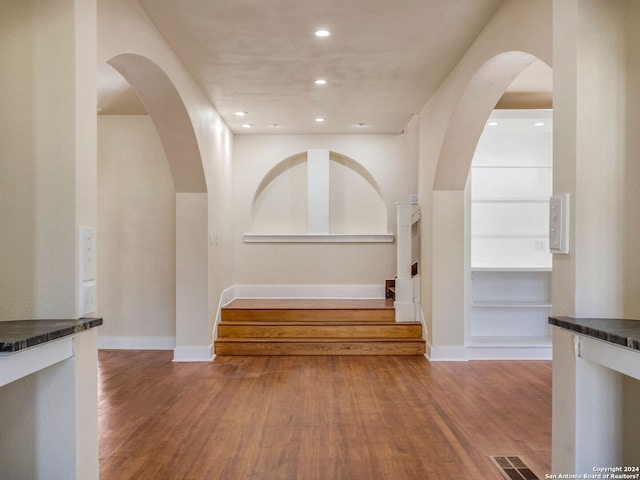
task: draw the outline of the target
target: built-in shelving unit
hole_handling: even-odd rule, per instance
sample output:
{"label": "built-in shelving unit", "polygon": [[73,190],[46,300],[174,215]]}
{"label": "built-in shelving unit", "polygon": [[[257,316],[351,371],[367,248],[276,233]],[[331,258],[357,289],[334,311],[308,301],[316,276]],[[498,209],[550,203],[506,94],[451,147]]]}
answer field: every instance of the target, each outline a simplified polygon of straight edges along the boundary
{"label": "built-in shelving unit", "polygon": [[489,347],[512,349],[509,355],[518,358],[513,349],[522,349],[524,358],[544,358],[550,353],[551,339],[547,320],[551,310],[551,257],[548,244],[548,222],[549,200],[552,190],[552,174],[551,111],[519,111],[511,110],[493,112],[480,140],[472,163],[470,184],[471,194],[471,277],[467,342],[468,347],[482,349]]}

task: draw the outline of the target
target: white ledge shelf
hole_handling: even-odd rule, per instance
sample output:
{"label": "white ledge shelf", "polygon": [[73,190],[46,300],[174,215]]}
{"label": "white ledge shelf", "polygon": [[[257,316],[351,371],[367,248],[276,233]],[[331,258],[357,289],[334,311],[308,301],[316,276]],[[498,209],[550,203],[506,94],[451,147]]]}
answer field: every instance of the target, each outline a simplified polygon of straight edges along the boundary
{"label": "white ledge shelf", "polygon": [[549,272],[553,271],[551,266],[540,266],[536,265],[522,266],[513,266],[483,265],[471,265],[471,272]]}
{"label": "white ledge shelf", "polygon": [[244,234],[244,243],[393,243],[394,239],[394,234],[247,234]]}
{"label": "white ledge shelf", "polygon": [[550,301],[525,301],[492,300],[487,301],[476,301],[472,302],[471,306],[477,308],[551,308],[552,306]]}

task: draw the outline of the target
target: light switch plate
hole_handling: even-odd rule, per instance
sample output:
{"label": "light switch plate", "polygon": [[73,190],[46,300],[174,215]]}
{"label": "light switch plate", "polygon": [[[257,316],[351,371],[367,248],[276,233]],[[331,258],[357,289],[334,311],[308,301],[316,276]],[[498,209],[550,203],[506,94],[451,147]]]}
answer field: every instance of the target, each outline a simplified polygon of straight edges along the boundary
{"label": "light switch plate", "polygon": [[83,316],[97,312],[96,311],[96,287],[95,282],[86,282],[82,287],[82,294],[80,303],[81,307],[79,314],[81,316]]}
{"label": "light switch plate", "polygon": [[564,194],[552,196],[550,200],[549,223],[549,249],[552,254],[569,254],[569,202],[570,198],[568,193]]}
{"label": "light switch plate", "polygon": [[95,228],[91,227],[79,227],[78,232],[78,259],[79,277],[81,281],[86,281],[95,280],[96,274],[96,251]]}
{"label": "light switch plate", "polygon": [[79,317],[94,313],[97,309],[96,266],[97,259],[96,252],[96,231],[94,227],[88,227],[82,226],[78,227],[77,250],[77,283],[78,287],[77,296],[77,313]]}

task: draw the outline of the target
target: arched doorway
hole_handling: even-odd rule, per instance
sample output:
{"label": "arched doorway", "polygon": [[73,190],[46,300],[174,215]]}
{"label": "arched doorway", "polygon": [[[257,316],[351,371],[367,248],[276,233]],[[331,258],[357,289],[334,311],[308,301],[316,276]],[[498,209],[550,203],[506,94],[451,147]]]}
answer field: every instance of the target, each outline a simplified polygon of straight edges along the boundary
{"label": "arched doorway", "polygon": [[[202,338],[211,337],[208,318],[208,292],[207,189],[200,151],[189,114],[174,84],[158,65],[144,56],[132,54],[122,54],[111,58],[107,63],[122,76],[135,92],[156,131],[168,168],[168,174],[173,190],[173,218],[165,221],[173,227],[173,247],[173,270],[167,268],[158,276],[173,274],[173,303],[167,302],[166,308],[173,304],[174,331],[172,337],[156,336],[151,332],[147,335],[123,340],[123,348],[174,348],[174,361],[211,359],[211,352],[196,346],[202,343]],[[121,239],[129,243],[121,247],[142,251],[158,247],[145,235],[136,236],[131,232],[122,231]],[[125,270],[136,279],[136,265]],[[117,284],[119,279],[111,277],[108,281],[111,285]],[[146,290],[143,286],[137,290],[143,295]],[[141,223],[145,223],[145,216],[140,214]],[[144,179],[148,189],[154,186],[149,187],[149,179]],[[145,227],[137,224],[132,230]],[[167,191],[166,178],[162,188]]]}
{"label": "arched doorway", "polygon": [[[432,292],[432,347],[431,359],[468,359],[465,342],[466,332],[468,327],[470,263],[468,200],[466,196],[466,185],[475,148],[491,112],[515,78],[530,65],[539,59],[535,55],[521,51],[509,51],[495,55],[483,63],[467,81],[459,96],[446,127],[437,163],[432,190],[432,273],[433,277]],[[443,345],[442,354],[438,353],[438,344]]]}

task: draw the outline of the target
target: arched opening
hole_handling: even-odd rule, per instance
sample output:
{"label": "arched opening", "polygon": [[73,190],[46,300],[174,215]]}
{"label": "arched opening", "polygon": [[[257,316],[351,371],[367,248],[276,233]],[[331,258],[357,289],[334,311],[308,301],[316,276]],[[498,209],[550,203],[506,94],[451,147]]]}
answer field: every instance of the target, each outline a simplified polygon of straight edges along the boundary
{"label": "arched opening", "polygon": [[[484,63],[468,81],[453,110],[447,126],[440,152],[433,185],[433,278],[439,280],[433,282],[433,345],[461,345],[460,351],[455,349],[454,358],[481,358],[488,350],[475,352],[468,347],[471,278],[469,202],[467,186],[472,159],[479,139],[491,113],[515,79],[533,63],[540,60],[535,56],[521,51],[499,53]],[[447,324],[446,335],[436,338],[443,324]],[[532,359],[538,354],[527,351]],[[514,355],[515,350],[511,350],[504,355]],[[451,323],[451,318],[460,319]]]}
{"label": "arched opening", "polygon": [[133,88],[154,123],[165,151],[177,193],[203,193],[207,191],[200,152],[191,120],[179,93],[171,80],[158,65],[143,56],[132,54],[121,54],[106,62],[117,70]]}
{"label": "arched opening", "polygon": [[99,69],[99,179],[98,257],[103,269],[98,271],[99,309],[113,326],[105,335],[104,343],[113,348],[151,348],[174,349],[174,360],[180,360],[183,345],[193,345],[188,341],[195,320],[206,325],[208,321],[208,299],[207,190],[200,151],[189,114],[176,88],[169,77],[155,63],[139,55],[125,54],[114,57]]}
{"label": "arched opening", "polygon": [[529,53],[512,51],[497,55],[486,62],[475,74],[468,83],[454,110],[448,125],[439,159],[433,187],[434,191],[445,190],[464,190],[467,179],[472,158],[478,141],[489,116],[504,94],[509,86],[522,71],[538,59]]}

